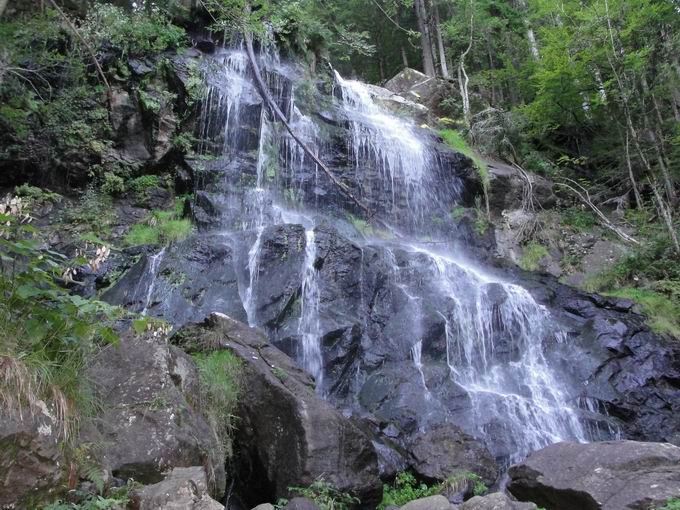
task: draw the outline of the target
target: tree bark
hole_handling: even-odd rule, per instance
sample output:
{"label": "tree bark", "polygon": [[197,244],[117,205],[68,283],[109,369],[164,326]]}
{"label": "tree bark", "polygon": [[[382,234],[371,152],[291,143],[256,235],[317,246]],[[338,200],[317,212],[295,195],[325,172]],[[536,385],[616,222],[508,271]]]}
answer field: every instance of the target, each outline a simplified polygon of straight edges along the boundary
{"label": "tree bark", "polygon": [[439,61],[443,78],[449,78],[449,73],[446,58],[446,54],[442,36],[441,31],[439,11],[436,1],[433,2],[434,24],[439,55]]}
{"label": "tree bark", "polygon": [[471,116],[471,112],[468,87],[469,79],[465,69],[465,58],[472,48],[474,32],[474,6],[471,0],[470,37],[468,46],[460,57],[458,69],[458,78],[461,97],[462,98],[464,118],[467,126],[470,126]]}
{"label": "tree bark", "polygon": [[0,0],[0,17],[1,17],[5,10],[8,4],[8,0]]}
{"label": "tree bark", "polygon": [[425,0],[415,0],[414,4],[419,32],[421,37],[421,47],[423,62],[423,73],[429,76],[434,76],[436,75],[432,50],[432,46],[429,28],[427,12],[425,5]]}
{"label": "tree bark", "polygon": [[340,181],[336,177],[320,159],[292,129],[285,116],[271,95],[265,83],[260,71],[254,52],[251,33],[245,32],[244,36],[248,58],[250,62],[257,87],[265,102],[269,108],[278,119],[282,123],[293,139],[315,163],[328,177],[335,186],[347,197],[370,216],[370,211],[368,207],[360,201],[353,195],[345,184]]}

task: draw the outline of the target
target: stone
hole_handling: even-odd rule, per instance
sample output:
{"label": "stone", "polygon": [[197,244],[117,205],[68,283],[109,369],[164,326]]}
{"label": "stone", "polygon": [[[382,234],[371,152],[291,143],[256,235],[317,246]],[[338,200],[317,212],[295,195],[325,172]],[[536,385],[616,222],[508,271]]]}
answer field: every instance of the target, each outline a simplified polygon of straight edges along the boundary
{"label": "stone", "polygon": [[130,509],[135,510],[223,510],[224,506],[211,498],[208,492],[207,478],[203,467],[190,467],[186,468],[174,468],[162,482],[146,486],[134,492],[131,498]]}
{"label": "stone", "polygon": [[572,510],[609,510],[657,508],[663,506],[668,499],[680,497],[680,448],[666,443],[650,443],[631,441],[609,441],[587,444],[562,442],[548,446],[531,454],[525,461],[510,468],[508,473],[510,478],[508,490],[521,501],[531,501],[547,509]]}
{"label": "stone", "polygon": [[234,439],[238,462],[237,488],[246,501],[273,501],[289,495],[288,487],[308,486],[320,477],[341,491],[354,493],[365,505],[378,502],[382,496],[382,484],[378,476],[377,456],[368,438],[350,421],[314,392],[313,381],[283,352],[269,344],[263,331],[249,327],[222,314],[212,314],[205,322],[184,327],[176,336],[184,343],[201,345],[200,337],[208,336],[243,361],[243,387],[248,389],[240,396],[237,417],[239,425]]}
{"label": "stone", "polygon": [[212,475],[209,481],[210,493],[219,498],[223,494],[225,486],[225,457],[214,430],[208,425],[196,405],[200,401],[196,368],[191,358],[178,348],[169,345],[160,338],[147,335],[140,337],[129,333],[122,336],[119,343],[104,350],[93,360],[86,374],[92,381],[97,399],[101,402],[102,412],[81,431],[81,442],[101,445],[100,460],[103,466],[117,478],[125,480],[131,478],[143,484],[154,484],[163,480],[165,472],[177,467],[210,466]]}
{"label": "stone", "polygon": [[[490,180],[489,191],[489,206],[492,213],[499,215],[505,210],[514,210],[522,207],[522,199],[524,195],[524,189],[527,183],[518,170],[506,164],[493,160],[486,160]],[[536,205],[544,209],[554,208],[557,199],[553,192],[551,181],[534,173],[526,172],[532,183],[532,191]]]}
{"label": "stone", "polygon": [[408,99],[419,103],[433,110],[437,109],[442,98],[442,95],[447,89],[445,81],[437,78],[428,76],[421,72],[410,68],[405,68],[396,75],[385,84],[385,88]]}
{"label": "stone", "polygon": [[402,506],[400,510],[450,510],[455,507],[444,497],[440,495],[434,495],[412,501]]}
{"label": "stone", "polygon": [[497,477],[498,469],[495,460],[484,445],[454,425],[442,424],[416,437],[409,446],[409,451],[413,459],[411,466],[417,475],[426,479],[442,481],[457,473],[470,472],[477,474],[487,486],[493,485]]}
{"label": "stone", "polygon": [[308,498],[300,497],[295,497],[288,502],[284,508],[286,510],[319,510],[319,506],[314,502]]}
{"label": "stone", "polygon": [[0,414],[0,508],[32,508],[39,504],[54,501],[65,488],[68,474],[64,467],[66,462],[61,447],[62,438],[59,433],[58,424],[46,406],[43,411],[31,412],[24,409],[21,417],[14,414],[10,415],[3,409]]}
{"label": "stone", "polygon": [[513,500],[504,493],[494,493],[484,496],[476,496],[463,503],[459,508],[461,510],[535,510],[538,508],[534,503],[526,502],[520,502]]}
{"label": "stone", "polygon": [[251,510],[275,510],[275,506],[270,503],[262,503],[252,508]]}

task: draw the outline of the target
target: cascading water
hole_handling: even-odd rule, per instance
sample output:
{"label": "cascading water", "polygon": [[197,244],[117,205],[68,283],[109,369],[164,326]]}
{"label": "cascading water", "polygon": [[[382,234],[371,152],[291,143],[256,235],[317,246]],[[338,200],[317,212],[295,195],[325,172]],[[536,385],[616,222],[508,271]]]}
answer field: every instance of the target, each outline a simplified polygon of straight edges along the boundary
{"label": "cascading water", "polygon": [[316,379],[317,387],[322,388],[323,378],[323,363],[320,343],[321,337],[319,313],[319,306],[320,296],[318,284],[318,272],[315,266],[317,254],[314,229],[306,230],[305,237],[306,242],[301,291],[301,308],[298,331],[302,341],[302,359],[303,367]]}
{"label": "cascading water", "polygon": [[[338,162],[339,174],[391,229],[410,232],[410,236],[387,242],[365,231],[359,242],[359,304],[340,311],[326,305],[326,287],[336,288],[341,282],[329,280],[329,273],[322,269],[324,258],[333,256],[319,226],[327,223],[346,230],[345,212],[327,197],[338,194],[311,159],[263,107],[248,71],[245,53],[236,49],[219,53],[206,73],[208,88],[200,121],[201,150],[225,159],[223,177],[206,187],[224,210],[221,228],[230,239],[244,239],[237,272],[244,274],[239,290],[250,324],[268,328],[273,338],[297,343],[291,352],[317,381],[317,388],[331,399],[334,388],[323,365],[329,338],[336,340],[341,359],[350,358],[338,337],[341,331],[349,331],[342,339],[360,337],[355,353],[382,341],[395,343],[381,352],[382,359],[406,361],[419,372],[418,387],[429,407],[418,427],[427,427],[429,418],[447,410],[447,399],[429,380],[442,364],[451,388],[465,395],[470,408],[447,417],[487,443],[494,454],[509,463],[546,444],[561,440],[605,439],[615,434],[613,429],[590,430],[579,422],[580,409],[602,416],[595,402],[579,402],[566,388],[545,353],[546,346],[565,342],[565,334],[546,308],[536,302],[527,290],[451,257],[446,237],[441,239],[442,250],[435,252],[413,239],[417,235],[438,236],[430,220],[435,213],[447,216],[461,196],[460,180],[442,164],[426,131],[386,110],[376,101],[373,87],[334,74],[340,93],[333,104],[335,118],[330,127],[320,125],[320,116],[310,115],[309,104],[295,101],[295,72],[268,53],[259,60],[272,93],[292,128],[322,160]],[[265,246],[274,227],[291,223],[304,224],[304,251],[299,239],[300,264],[296,291],[279,316],[294,316],[295,325],[281,326],[264,320],[258,310],[268,303],[267,282],[260,279]],[[356,394],[380,363],[374,359],[346,367],[355,395],[343,401],[350,406],[362,406]],[[340,124],[346,136],[344,149],[333,148],[327,132],[335,132]],[[390,303],[388,316],[374,319],[371,315],[382,300]],[[390,290],[372,297],[365,289],[383,280]],[[445,361],[432,354],[438,335],[445,345]],[[406,320],[389,329],[389,315],[402,313]],[[385,265],[373,272],[375,259]],[[233,160],[244,162],[233,172]],[[351,328],[344,330],[346,321],[355,320]],[[349,278],[347,272],[334,278]]]}

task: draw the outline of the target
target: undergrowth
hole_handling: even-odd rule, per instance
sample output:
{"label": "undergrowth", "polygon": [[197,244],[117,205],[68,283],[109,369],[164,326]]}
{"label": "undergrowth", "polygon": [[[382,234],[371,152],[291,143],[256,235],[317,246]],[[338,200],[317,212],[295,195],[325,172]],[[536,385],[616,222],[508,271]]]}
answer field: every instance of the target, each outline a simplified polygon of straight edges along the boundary
{"label": "undergrowth", "polygon": [[666,504],[662,507],[658,508],[658,510],[680,510],[680,498],[674,498],[667,500]]}
{"label": "undergrowth", "polygon": [[231,456],[231,435],[234,425],[234,414],[241,385],[242,362],[232,352],[225,350],[210,353],[199,353],[192,355],[198,368],[200,385],[201,408],[207,420],[217,433],[225,453],[227,457]]}
{"label": "undergrowth", "polygon": [[[348,510],[360,503],[359,499],[348,493],[342,492],[326,481],[321,477],[307,487],[289,487],[288,490],[294,496],[306,498],[316,503],[320,510]],[[287,499],[280,499],[274,507],[281,510],[287,503]]]}
{"label": "undergrowth", "polygon": [[540,244],[533,242],[529,242],[523,246],[522,257],[520,261],[520,267],[527,271],[535,271],[539,269],[541,259],[549,255],[546,247]]}
{"label": "undergrowth", "polygon": [[397,506],[401,507],[411,501],[439,494],[448,487],[452,488],[455,491],[463,490],[468,483],[473,483],[473,495],[483,495],[488,489],[477,474],[469,472],[461,472],[453,475],[443,482],[429,486],[423,483],[418,483],[413,474],[406,472],[400,472],[396,477],[393,485],[383,485],[383,499],[376,509],[384,510],[388,507],[393,506]]}
{"label": "undergrowth", "polygon": [[153,211],[145,220],[133,226],[125,237],[125,243],[130,246],[149,244],[170,244],[185,239],[191,233],[192,225],[189,219],[181,217],[181,204],[178,204],[175,210],[168,211],[158,210]]}

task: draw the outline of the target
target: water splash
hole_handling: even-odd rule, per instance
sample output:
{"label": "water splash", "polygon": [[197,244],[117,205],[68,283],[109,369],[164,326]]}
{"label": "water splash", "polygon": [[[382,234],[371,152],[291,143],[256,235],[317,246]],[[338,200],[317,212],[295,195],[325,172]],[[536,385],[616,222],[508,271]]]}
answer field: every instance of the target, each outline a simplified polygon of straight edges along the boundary
{"label": "water splash", "polygon": [[164,247],[157,253],[150,257],[147,266],[147,275],[139,281],[149,280],[149,282],[143,303],[144,303],[141,311],[141,315],[146,316],[148,312],[148,309],[151,303],[152,296],[155,289],[157,271],[163,259],[166,248]]}

